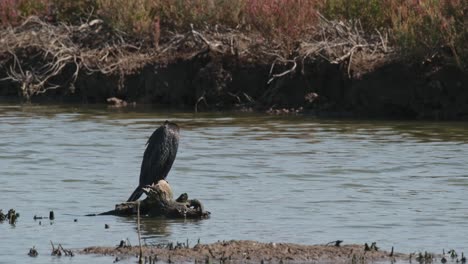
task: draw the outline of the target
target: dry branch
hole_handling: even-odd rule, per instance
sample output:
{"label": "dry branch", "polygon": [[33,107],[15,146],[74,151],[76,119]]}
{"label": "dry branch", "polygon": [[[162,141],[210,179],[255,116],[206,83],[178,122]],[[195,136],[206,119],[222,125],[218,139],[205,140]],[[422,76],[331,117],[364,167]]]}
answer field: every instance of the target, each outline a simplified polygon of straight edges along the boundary
{"label": "dry branch", "polygon": [[133,215],[138,215],[139,213],[153,217],[180,218],[194,218],[196,219],[209,218],[210,212],[204,210],[204,208],[200,201],[193,199],[188,199],[188,195],[185,193],[181,195],[178,199],[174,200],[172,190],[169,184],[164,180],[160,180],[157,184],[143,188],[143,190],[148,197],[143,201],[129,202],[117,204],[114,210],[103,213],[100,215],[118,215],[122,216]]}
{"label": "dry branch", "polygon": [[277,74],[275,74],[271,75],[272,72],[274,67],[274,63],[272,66],[270,71],[270,75],[272,76],[267,83],[268,84],[269,84],[276,78],[278,78],[286,75],[292,72],[294,72],[297,66],[296,59],[298,58],[294,58],[294,59],[290,61],[285,61],[288,62],[292,62],[293,64],[293,66],[289,69],[281,73]]}

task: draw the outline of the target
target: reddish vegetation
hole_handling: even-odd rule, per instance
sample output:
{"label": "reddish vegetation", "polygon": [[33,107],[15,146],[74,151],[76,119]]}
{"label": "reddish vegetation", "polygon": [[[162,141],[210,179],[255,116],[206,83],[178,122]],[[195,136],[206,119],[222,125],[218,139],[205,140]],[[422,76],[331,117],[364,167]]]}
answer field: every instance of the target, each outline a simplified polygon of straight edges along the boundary
{"label": "reddish vegetation", "polygon": [[155,35],[155,21],[159,21],[164,30],[187,30],[191,24],[197,27],[220,25],[258,31],[265,37],[283,42],[287,48],[314,32],[322,30],[316,12],[321,13],[330,20],[358,20],[367,33],[372,33],[376,30],[389,33],[391,44],[401,49],[402,54],[420,56],[429,56],[442,46],[447,47],[454,54],[455,62],[460,66],[466,66],[468,49],[465,44],[468,40],[468,1],[460,0],[413,0],[409,1],[393,0],[240,0],[233,1],[211,0],[176,1],[168,0],[93,0],[64,1],[54,0],[2,0],[0,4],[0,26],[17,25],[30,15],[38,15],[49,19],[45,20],[76,23],[95,18],[101,18],[113,27],[144,39],[149,39]]}

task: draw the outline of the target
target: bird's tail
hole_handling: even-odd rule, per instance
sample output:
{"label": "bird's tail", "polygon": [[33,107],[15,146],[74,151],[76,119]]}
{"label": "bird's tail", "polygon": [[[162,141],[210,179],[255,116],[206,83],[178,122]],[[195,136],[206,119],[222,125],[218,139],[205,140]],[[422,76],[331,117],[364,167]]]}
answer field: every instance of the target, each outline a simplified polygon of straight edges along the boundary
{"label": "bird's tail", "polygon": [[138,186],[131,195],[127,201],[128,202],[130,202],[135,201],[139,199],[143,193],[142,187]]}

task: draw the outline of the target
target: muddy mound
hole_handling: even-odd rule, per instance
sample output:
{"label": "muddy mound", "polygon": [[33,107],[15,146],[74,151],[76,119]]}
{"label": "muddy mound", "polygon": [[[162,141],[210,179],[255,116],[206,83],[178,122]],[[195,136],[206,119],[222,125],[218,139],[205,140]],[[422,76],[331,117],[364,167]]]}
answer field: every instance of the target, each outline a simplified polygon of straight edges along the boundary
{"label": "muddy mound", "polygon": [[[264,243],[253,241],[243,240],[239,241],[235,240],[229,241],[221,241],[211,244],[197,244],[193,247],[189,247],[186,243],[169,244],[143,247],[143,255],[148,262],[149,259],[171,263],[195,262],[196,263],[223,263],[227,261],[230,263],[371,263],[375,262],[408,259],[408,255],[383,251],[371,247],[366,249],[364,245],[353,245],[335,246],[334,244],[326,245],[303,245],[288,243]],[[87,254],[102,254],[115,256],[119,258],[132,257],[139,254],[139,247],[123,246],[117,247],[91,247],[83,249],[80,253]]]}

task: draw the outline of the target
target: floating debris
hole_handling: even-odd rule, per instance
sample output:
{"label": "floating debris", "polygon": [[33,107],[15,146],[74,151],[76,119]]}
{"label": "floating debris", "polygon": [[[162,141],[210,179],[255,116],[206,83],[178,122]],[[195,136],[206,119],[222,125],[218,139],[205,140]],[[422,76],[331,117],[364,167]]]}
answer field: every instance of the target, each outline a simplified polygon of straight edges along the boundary
{"label": "floating debris", "polygon": [[52,241],[50,241],[52,248],[52,249],[51,255],[54,256],[61,256],[62,254],[62,253],[59,247],[55,248],[55,247]]}
{"label": "floating debris", "polygon": [[105,224],[105,229],[109,229],[111,227],[107,224]]}
{"label": "floating debris", "polygon": [[8,220],[9,224],[14,225],[15,225],[17,219],[19,218],[20,214],[15,211],[14,209],[10,209],[7,214],[4,214],[2,210],[0,208],[0,223],[1,223],[6,220]]}
{"label": "floating debris", "polygon": [[53,220],[55,219],[54,214],[54,212],[52,211],[49,212],[49,217],[44,216],[40,216],[34,215],[33,219],[36,220],[48,219]]}
{"label": "floating debris", "polygon": [[35,220],[44,219],[44,217],[40,216],[34,215],[33,219]]}
{"label": "floating debris", "polygon": [[65,256],[68,256],[73,257],[74,255],[74,253],[70,250],[63,248],[64,247],[60,244],[59,243],[59,248],[64,252]]}
{"label": "floating debris", "polygon": [[36,257],[38,256],[38,252],[35,248],[35,246],[32,246],[34,247],[30,249],[28,255],[31,257]]}
{"label": "floating debris", "polygon": [[344,241],[342,240],[335,240],[337,241],[333,241],[326,243],[328,244],[324,244],[328,246],[333,244],[334,246],[339,247],[340,247],[342,242]]}
{"label": "floating debris", "polygon": [[441,259],[441,263],[445,264],[446,262],[447,264],[447,260],[444,255]]}
{"label": "floating debris", "polygon": [[364,246],[364,251],[378,251],[379,249],[376,244],[376,242],[372,242],[370,248],[369,246],[366,242]]}
{"label": "floating debris", "polygon": [[366,242],[364,246],[364,251],[370,251],[371,250],[368,244]]}

